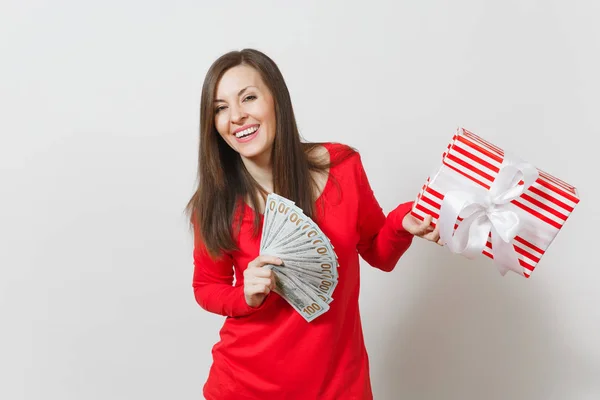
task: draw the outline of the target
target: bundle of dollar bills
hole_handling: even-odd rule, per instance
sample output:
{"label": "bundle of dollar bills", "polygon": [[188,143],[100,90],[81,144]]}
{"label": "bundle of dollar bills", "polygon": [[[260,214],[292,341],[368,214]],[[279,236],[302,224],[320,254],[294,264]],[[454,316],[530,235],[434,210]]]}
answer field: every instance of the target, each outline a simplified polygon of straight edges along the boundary
{"label": "bundle of dollar bills", "polygon": [[267,198],[263,222],[263,228],[260,246],[260,254],[274,256],[282,259],[283,265],[266,265],[265,268],[269,268],[274,272],[276,283],[275,292],[281,296],[309,323],[329,310],[329,305],[333,300],[332,294],[338,282],[338,266],[337,257],[329,240],[314,221],[305,215],[302,210],[292,201],[276,194],[270,194]]}

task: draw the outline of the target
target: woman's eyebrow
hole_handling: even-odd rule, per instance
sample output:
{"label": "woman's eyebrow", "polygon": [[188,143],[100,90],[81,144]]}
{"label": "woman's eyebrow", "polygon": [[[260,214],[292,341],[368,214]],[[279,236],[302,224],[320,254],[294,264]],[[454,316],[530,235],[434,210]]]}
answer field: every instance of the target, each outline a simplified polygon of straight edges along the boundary
{"label": "woman's eyebrow", "polygon": [[[254,86],[246,86],[238,92],[238,97],[242,95],[247,89],[252,88],[259,89]],[[219,99],[215,99],[214,102],[226,102],[223,100]]]}

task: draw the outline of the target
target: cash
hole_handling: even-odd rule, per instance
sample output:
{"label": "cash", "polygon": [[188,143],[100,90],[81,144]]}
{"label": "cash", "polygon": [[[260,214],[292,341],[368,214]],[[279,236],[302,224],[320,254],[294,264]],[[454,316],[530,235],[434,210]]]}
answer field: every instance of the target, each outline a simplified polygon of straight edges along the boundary
{"label": "cash", "polygon": [[285,299],[306,321],[311,322],[329,310],[333,297],[333,293],[338,282],[338,263],[334,248],[327,237],[313,220],[304,214],[302,210],[292,201],[276,194],[271,194],[267,197],[263,223],[263,228],[260,245],[260,254],[274,256],[282,259],[283,265],[265,265],[274,272],[276,284],[274,291]]}

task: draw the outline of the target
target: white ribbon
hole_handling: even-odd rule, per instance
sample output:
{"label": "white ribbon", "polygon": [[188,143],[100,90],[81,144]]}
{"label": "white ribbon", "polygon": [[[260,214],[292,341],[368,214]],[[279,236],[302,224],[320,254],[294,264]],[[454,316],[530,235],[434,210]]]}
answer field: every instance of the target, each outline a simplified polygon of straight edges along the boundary
{"label": "white ribbon", "polygon": [[[440,229],[440,237],[450,251],[472,259],[481,254],[486,245],[490,231],[491,233],[493,259],[503,277],[509,269],[523,276],[523,271],[513,246],[512,241],[519,232],[522,222],[510,201],[521,196],[538,178],[538,171],[534,166],[505,153],[504,159],[497,176],[488,192],[485,188],[471,186],[447,192],[442,203],[438,222]],[[454,227],[459,216],[463,218],[455,232]],[[524,184],[518,185],[522,179]]]}

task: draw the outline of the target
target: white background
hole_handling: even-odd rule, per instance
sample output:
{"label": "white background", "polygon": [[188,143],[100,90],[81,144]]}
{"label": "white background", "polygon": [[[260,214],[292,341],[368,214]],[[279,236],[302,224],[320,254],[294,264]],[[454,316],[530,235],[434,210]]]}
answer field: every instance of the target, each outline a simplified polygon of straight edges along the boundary
{"label": "white background", "polygon": [[426,1],[300,2],[287,6],[277,1],[2,1],[0,11],[0,399],[199,399],[211,362],[210,350],[224,319],[200,309],[192,295],[191,237],[182,210],[195,188],[200,88],[207,69],[218,56],[230,50],[255,46],[277,61],[289,85],[301,132],[308,141],[340,141],[360,149],[373,188],[385,211],[415,197],[425,178],[434,169],[457,126],[463,126],[579,188],[582,200],[530,279],[511,274],[502,278],[488,258],[470,261],[419,239],[389,275],[363,264],[361,304],[375,399],[600,399],[600,268],[596,253],[599,197],[598,178],[600,7],[597,1]]}

